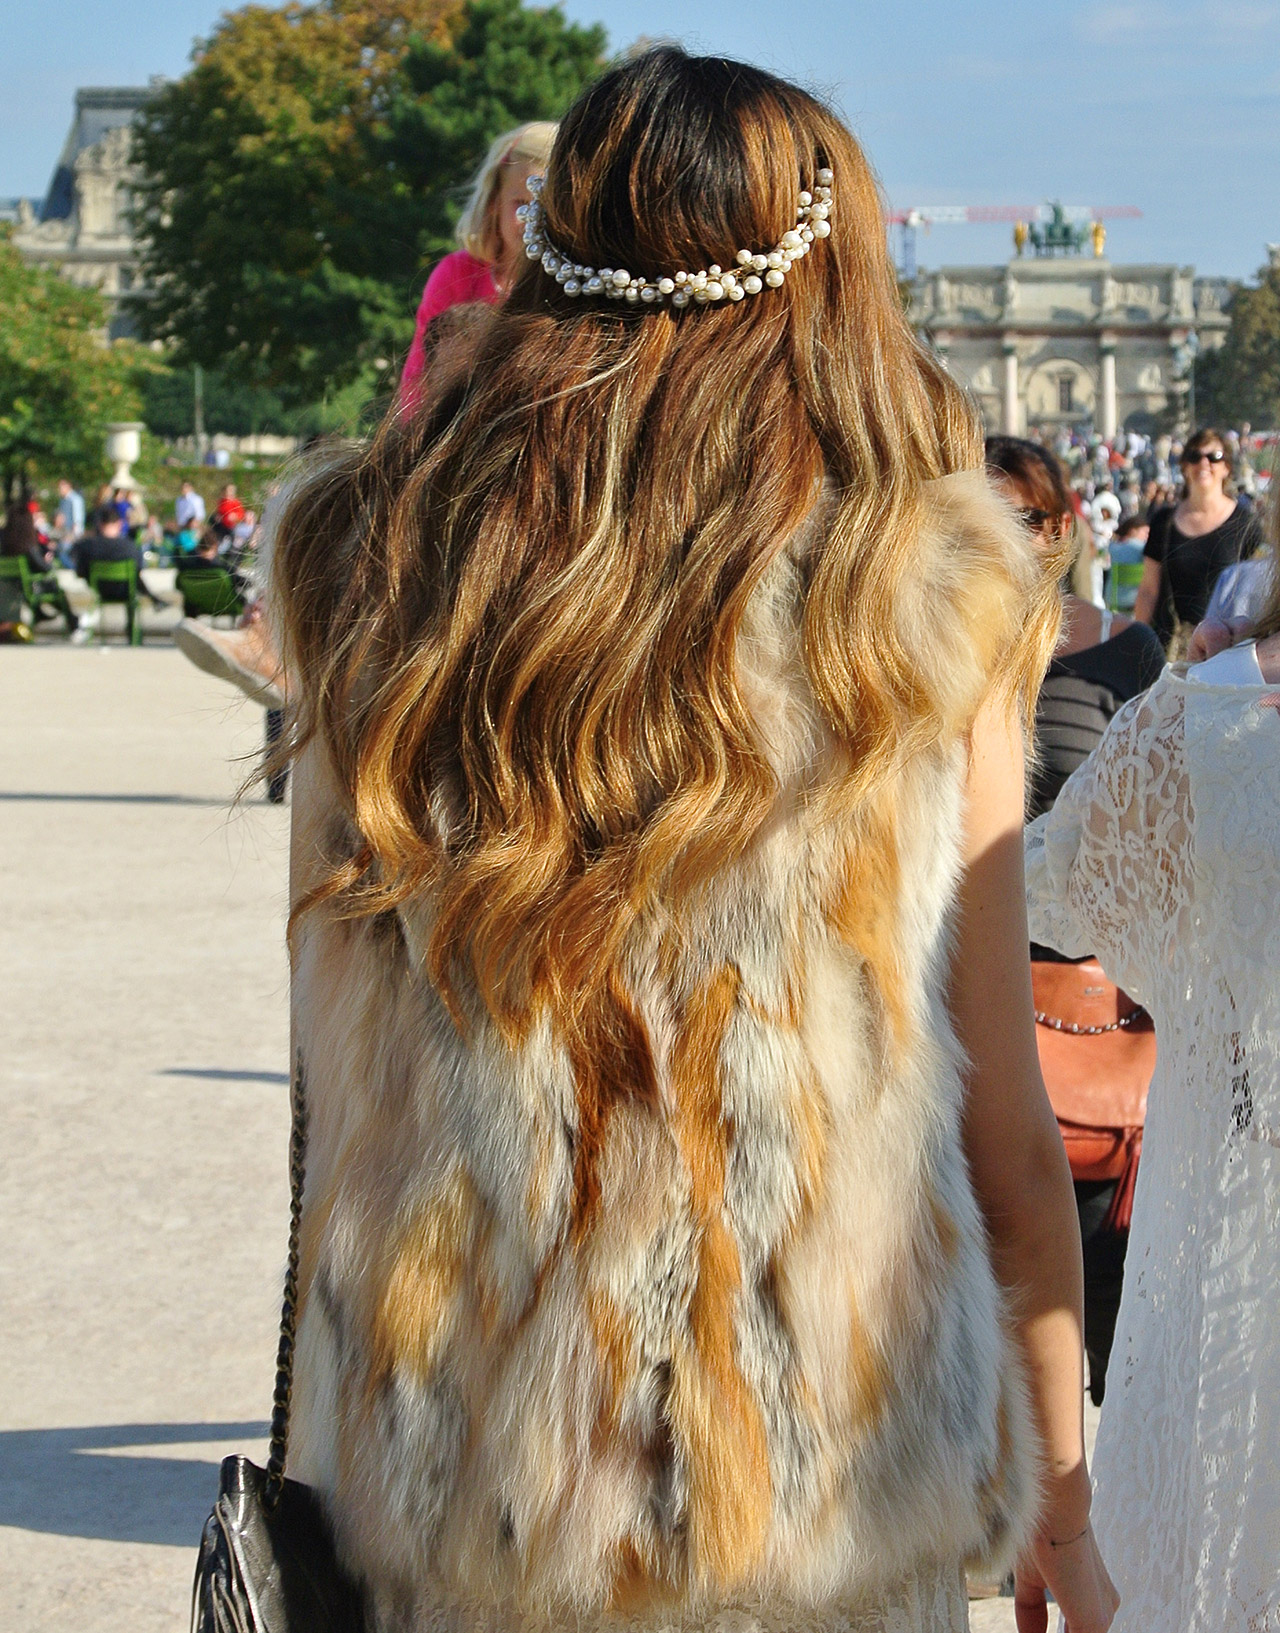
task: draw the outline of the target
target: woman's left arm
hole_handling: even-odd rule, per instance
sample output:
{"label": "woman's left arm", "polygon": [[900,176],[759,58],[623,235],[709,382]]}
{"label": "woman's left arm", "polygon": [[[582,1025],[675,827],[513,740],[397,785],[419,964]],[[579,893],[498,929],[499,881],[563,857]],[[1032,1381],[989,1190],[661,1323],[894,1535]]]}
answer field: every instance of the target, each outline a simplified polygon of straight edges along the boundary
{"label": "woman's left arm", "polygon": [[989,702],[975,724],[971,738],[965,868],[951,997],[953,1017],[970,1062],[965,1140],[974,1186],[990,1232],[995,1266],[1015,1314],[1044,1451],[1046,1482],[1040,1534],[1018,1567],[1018,1626],[1027,1633],[1046,1625],[1044,1587],[1052,1588],[1072,1633],[1103,1633],[1119,1603],[1088,1526],[1091,1494],[1083,1442],[1082,1279],[1080,1241],[1069,1167],[1040,1073],[1034,1033],[1023,873],[1024,769],[1021,732],[1013,709],[1002,700]]}

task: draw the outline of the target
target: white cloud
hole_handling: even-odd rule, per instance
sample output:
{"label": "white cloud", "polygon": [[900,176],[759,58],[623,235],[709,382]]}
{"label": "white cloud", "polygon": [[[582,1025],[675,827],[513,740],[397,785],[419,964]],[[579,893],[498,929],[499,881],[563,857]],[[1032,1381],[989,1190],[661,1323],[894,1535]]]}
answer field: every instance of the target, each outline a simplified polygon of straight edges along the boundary
{"label": "white cloud", "polygon": [[1216,46],[1251,43],[1267,33],[1280,33],[1280,4],[1275,0],[1223,0],[1209,8],[1192,0],[1095,0],[1080,13],[1080,30],[1087,41],[1097,44],[1140,44],[1145,42],[1166,47],[1176,45],[1190,53]]}

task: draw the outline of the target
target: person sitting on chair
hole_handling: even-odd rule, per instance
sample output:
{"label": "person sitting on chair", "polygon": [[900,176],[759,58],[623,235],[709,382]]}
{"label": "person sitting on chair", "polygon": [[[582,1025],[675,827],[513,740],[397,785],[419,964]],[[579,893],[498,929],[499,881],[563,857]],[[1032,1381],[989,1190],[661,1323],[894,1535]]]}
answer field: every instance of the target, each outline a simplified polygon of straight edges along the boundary
{"label": "person sitting on chair", "polygon": [[[94,564],[106,562],[134,561],[139,573],[139,589],[147,594],[141,580],[141,549],[124,533],[124,525],[114,503],[102,503],[95,509],[92,519],[94,531],[78,541],[73,549],[73,563],[76,574],[88,584]],[[129,592],[127,584],[107,582],[101,585],[98,598],[103,602],[121,603],[129,600]],[[81,617],[79,629],[74,633],[83,633],[86,621]]]}

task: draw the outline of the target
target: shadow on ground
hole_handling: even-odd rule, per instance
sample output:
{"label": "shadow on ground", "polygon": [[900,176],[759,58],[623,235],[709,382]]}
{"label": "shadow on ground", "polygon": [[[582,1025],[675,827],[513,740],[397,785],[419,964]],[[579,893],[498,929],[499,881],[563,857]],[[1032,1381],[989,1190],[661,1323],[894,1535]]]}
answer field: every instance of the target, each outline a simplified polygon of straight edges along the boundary
{"label": "shadow on ground", "polygon": [[270,1426],[264,1422],[130,1424],[0,1432],[0,1525],[39,1532],[112,1541],[196,1547],[203,1524],[217,1495],[218,1460],[131,1454],[115,1450],[226,1442],[227,1453],[265,1439]]}

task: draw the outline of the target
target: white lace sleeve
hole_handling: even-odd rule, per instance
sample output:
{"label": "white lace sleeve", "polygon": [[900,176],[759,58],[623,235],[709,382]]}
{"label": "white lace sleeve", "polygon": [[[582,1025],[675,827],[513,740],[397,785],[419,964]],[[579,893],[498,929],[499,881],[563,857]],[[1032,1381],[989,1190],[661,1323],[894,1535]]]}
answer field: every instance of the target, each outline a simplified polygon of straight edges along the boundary
{"label": "white lace sleeve", "polygon": [[1163,677],[1145,694],[1122,707],[1092,755],[1067,781],[1053,808],[1026,829],[1025,846],[1029,924],[1032,939],[1072,957],[1096,955],[1111,978],[1142,1002],[1169,936],[1177,933],[1190,906],[1191,880],[1189,845],[1192,817],[1184,753],[1184,704],[1177,687]]}

